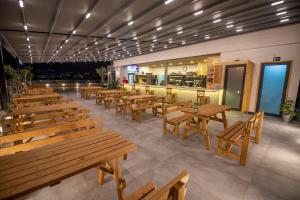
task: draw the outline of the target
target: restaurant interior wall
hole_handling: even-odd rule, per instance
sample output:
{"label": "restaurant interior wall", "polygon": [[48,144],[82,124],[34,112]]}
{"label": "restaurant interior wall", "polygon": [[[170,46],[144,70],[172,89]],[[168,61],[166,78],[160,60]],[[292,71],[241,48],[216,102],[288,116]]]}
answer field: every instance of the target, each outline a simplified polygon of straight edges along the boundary
{"label": "restaurant interior wall", "polygon": [[263,62],[269,62],[273,60],[273,57],[281,57],[281,60],[288,61],[292,61],[292,67],[287,93],[287,98],[296,101],[297,92],[300,75],[300,58],[299,54],[300,50],[300,24],[294,24],[292,25],[259,31],[210,41],[188,46],[171,49],[160,52],[143,55],[120,60],[114,62],[114,66],[124,66],[130,64],[144,63],[186,57],[203,55],[220,53],[221,57],[221,62],[228,62],[236,60],[249,60],[255,63],[249,111],[255,112],[256,108],[257,93],[258,89],[261,64]]}

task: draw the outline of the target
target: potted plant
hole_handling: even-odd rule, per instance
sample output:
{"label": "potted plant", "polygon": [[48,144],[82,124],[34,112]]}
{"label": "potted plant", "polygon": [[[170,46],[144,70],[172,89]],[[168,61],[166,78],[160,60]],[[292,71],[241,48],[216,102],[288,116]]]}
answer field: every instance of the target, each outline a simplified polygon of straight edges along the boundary
{"label": "potted plant", "polygon": [[282,116],[282,120],[287,123],[289,123],[292,119],[297,114],[294,109],[293,106],[293,102],[292,100],[288,100],[286,101],[285,101],[281,107]]}

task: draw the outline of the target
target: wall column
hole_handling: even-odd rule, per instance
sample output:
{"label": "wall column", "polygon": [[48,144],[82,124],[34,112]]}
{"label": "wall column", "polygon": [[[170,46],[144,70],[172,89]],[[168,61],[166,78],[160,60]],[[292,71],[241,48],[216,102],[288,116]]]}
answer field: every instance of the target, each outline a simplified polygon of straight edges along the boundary
{"label": "wall column", "polygon": [[5,110],[8,110],[8,102],[9,102],[8,98],[7,87],[5,74],[4,67],[4,62],[2,48],[2,43],[0,40],[0,92],[1,104],[1,108]]}

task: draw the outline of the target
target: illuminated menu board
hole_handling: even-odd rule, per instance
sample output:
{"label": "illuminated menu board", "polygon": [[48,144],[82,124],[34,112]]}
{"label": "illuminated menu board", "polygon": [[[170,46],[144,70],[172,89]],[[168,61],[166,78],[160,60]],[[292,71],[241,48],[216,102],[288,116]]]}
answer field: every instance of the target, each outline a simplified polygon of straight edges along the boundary
{"label": "illuminated menu board", "polygon": [[137,65],[129,65],[125,66],[127,67],[127,72],[130,73],[135,73],[139,72],[139,66]]}

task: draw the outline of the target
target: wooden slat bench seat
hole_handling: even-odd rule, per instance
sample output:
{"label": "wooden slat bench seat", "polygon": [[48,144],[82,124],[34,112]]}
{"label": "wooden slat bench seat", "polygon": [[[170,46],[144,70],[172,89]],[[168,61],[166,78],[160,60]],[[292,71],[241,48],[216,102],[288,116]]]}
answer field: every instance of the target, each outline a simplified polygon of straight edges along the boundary
{"label": "wooden slat bench seat", "polygon": [[66,110],[53,112],[49,113],[35,114],[30,116],[26,116],[21,118],[10,118],[10,116],[7,120],[4,116],[0,121],[0,125],[2,126],[2,133],[5,135],[18,132],[18,131],[22,131],[37,128],[39,128],[59,123],[76,121],[81,119],[85,119],[90,117],[90,110],[86,109],[78,109],[76,110]]}
{"label": "wooden slat bench seat", "polygon": [[157,188],[155,184],[151,182],[150,182],[143,186],[135,192],[128,196],[125,200],[184,200],[186,195],[187,188],[187,184],[189,177],[189,172],[186,170],[184,170],[176,177],[167,184],[161,188]]}
{"label": "wooden slat bench seat", "polygon": [[62,95],[61,95],[57,93],[53,93],[51,94],[36,95],[24,96],[23,96],[16,98],[13,99],[12,102],[17,105],[18,104],[32,102],[36,102],[47,101],[54,100],[52,101],[62,99]]}
{"label": "wooden slat bench seat", "polygon": [[[0,159],[0,199],[16,199],[39,189],[59,183],[65,179],[95,167],[97,171],[102,162],[112,161],[112,168],[118,194],[119,200],[123,200],[124,196],[123,191],[126,186],[126,182],[121,173],[120,160],[126,155],[137,150],[137,147],[129,141],[118,134],[110,131],[100,133],[97,130],[93,129],[94,131],[84,136],[66,140],[28,151],[21,152],[16,154],[1,156]],[[92,131],[91,129],[83,131]]]}
{"label": "wooden slat bench seat", "polygon": [[14,104],[12,102],[12,108],[19,108],[30,107],[41,106],[57,104],[64,103],[69,103],[73,101],[74,100],[64,99],[49,99],[49,100],[33,102],[29,102]]}
{"label": "wooden slat bench seat", "polygon": [[0,156],[8,154],[11,154],[22,151],[26,151],[54,143],[60,141],[67,139],[84,136],[85,135],[94,133],[95,131],[99,132],[102,130],[95,125],[99,124],[99,120],[86,119],[88,120],[81,120],[73,122],[67,122],[56,125],[46,127],[27,131],[20,132],[13,134],[4,136],[0,136],[0,143],[3,147],[0,150]]}
{"label": "wooden slat bench seat", "polygon": [[[166,105],[164,108],[163,114],[164,118],[163,125],[163,130],[164,134],[170,134],[176,137],[180,136],[179,135],[179,125],[187,121],[190,117],[190,116],[186,114],[182,114],[178,116],[172,117],[170,119],[169,115],[172,113],[173,114],[176,112],[180,111],[180,107],[184,106],[187,104],[185,103],[179,103],[171,105]],[[172,129],[168,129],[168,125],[174,126],[175,127],[171,130]],[[190,102],[186,103],[189,104]]]}
{"label": "wooden slat bench seat", "polygon": [[[217,154],[227,156],[233,159],[238,160],[239,160],[241,165],[246,165],[248,150],[249,143],[250,139],[250,134],[257,118],[257,114],[256,114],[252,116],[245,122],[241,121],[236,122],[217,136],[218,141],[217,148]],[[238,151],[238,152],[234,151],[233,147],[237,147]]]}

